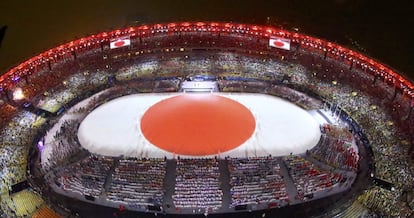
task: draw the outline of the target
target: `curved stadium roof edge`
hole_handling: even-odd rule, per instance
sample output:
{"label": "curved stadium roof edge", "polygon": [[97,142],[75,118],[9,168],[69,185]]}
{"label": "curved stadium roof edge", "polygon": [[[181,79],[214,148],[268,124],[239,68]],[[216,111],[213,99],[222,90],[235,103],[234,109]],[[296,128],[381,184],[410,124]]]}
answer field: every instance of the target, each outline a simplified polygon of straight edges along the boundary
{"label": "curved stadium roof edge", "polygon": [[331,42],[300,33],[288,31],[270,26],[224,22],[178,22],[176,23],[166,23],[136,26],[124,28],[92,35],[75,40],[50,49],[19,64],[0,76],[0,88],[5,88],[10,81],[15,77],[33,73],[35,67],[56,59],[60,56],[82,49],[94,48],[98,44],[107,43],[112,39],[127,36],[138,37],[144,37],[154,33],[183,32],[195,32],[228,33],[236,33],[263,38],[280,37],[288,39],[306,49],[328,53],[349,63],[361,66],[364,69],[370,70],[373,74],[377,75],[390,82],[397,88],[401,90],[409,96],[414,97],[414,84],[395,71],[373,59],[352,50]]}

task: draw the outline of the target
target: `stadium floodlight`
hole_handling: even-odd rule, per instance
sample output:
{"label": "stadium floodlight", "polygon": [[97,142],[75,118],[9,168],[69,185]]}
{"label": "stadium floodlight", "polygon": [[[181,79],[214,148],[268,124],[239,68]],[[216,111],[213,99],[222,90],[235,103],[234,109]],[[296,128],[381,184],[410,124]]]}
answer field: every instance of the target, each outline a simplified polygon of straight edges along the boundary
{"label": "stadium floodlight", "polygon": [[14,90],[13,95],[13,100],[21,100],[25,98],[23,91],[21,88],[18,88]]}

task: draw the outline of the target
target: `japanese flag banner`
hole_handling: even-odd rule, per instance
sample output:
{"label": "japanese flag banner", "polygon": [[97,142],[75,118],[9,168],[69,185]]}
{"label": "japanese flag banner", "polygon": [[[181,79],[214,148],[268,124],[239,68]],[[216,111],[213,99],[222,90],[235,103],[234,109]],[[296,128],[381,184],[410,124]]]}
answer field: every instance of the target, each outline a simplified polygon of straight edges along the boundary
{"label": "japanese flag banner", "polygon": [[130,38],[128,37],[121,37],[123,38],[119,38],[111,39],[110,42],[110,49],[121,48],[119,47],[129,46],[130,44]]}
{"label": "japanese flag banner", "polygon": [[278,48],[286,50],[290,50],[290,39],[288,39],[277,37],[273,37],[269,39],[269,46]]}

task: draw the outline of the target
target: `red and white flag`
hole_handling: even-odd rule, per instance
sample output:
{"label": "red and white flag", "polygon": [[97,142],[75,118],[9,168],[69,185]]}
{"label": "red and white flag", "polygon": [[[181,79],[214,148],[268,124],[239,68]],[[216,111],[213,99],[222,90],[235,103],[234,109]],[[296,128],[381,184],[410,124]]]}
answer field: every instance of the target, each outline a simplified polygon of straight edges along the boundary
{"label": "red and white flag", "polygon": [[274,37],[269,39],[269,46],[278,48],[286,50],[290,50],[290,44],[291,40],[289,39],[282,38],[278,37]]}
{"label": "red and white flag", "polygon": [[110,42],[110,49],[113,49],[121,47],[128,46],[130,45],[130,38],[128,37],[121,37],[123,38],[119,38],[111,39]]}

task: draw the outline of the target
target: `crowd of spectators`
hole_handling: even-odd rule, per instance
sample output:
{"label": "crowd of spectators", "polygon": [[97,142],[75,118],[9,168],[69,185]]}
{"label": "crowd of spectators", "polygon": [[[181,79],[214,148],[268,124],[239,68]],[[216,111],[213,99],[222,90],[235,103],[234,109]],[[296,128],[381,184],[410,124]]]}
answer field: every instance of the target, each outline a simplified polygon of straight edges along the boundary
{"label": "crowd of spectators", "polygon": [[108,199],[111,201],[115,201],[121,203],[126,203],[130,205],[163,205],[164,191],[163,187],[166,170],[166,161],[163,159],[121,159],[113,174],[110,186],[106,194]]}
{"label": "crowd of spectators", "polygon": [[352,170],[356,171],[358,168],[358,162],[359,160],[358,151],[353,148],[351,143],[337,138],[327,136],[326,134],[323,134],[317,146],[308,151],[308,154],[316,159],[325,163],[337,169]]}
{"label": "crowd of spectators", "polygon": [[215,210],[222,206],[222,199],[223,193],[219,182],[220,172],[217,159],[178,159],[177,164],[175,184],[175,190],[173,196],[173,201],[176,208],[207,208]]}
{"label": "crowd of spectators", "polygon": [[57,172],[56,179],[55,183],[58,184],[64,190],[78,193],[83,196],[84,195],[91,196],[96,198],[100,196],[104,191],[104,184],[108,177],[110,168],[113,166],[113,158],[106,157],[97,155],[90,155],[86,157],[86,158],[71,165],[66,166],[64,169]]}
{"label": "crowd of spectators", "polygon": [[32,207],[38,201],[32,201],[32,198],[24,197],[33,195],[21,195],[11,194],[12,186],[27,179],[27,159],[29,150],[28,148],[31,144],[34,136],[38,128],[38,122],[41,122],[38,116],[26,111],[18,111],[16,107],[16,113],[9,121],[6,125],[1,124],[0,139],[0,214],[10,217],[13,216],[23,216],[26,214],[31,214],[36,208],[36,206]]}
{"label": "crowd of spectators", "polygon": [[[292,71],[295,73],[291,73],[291,77],[288,79],[293,80],[293,82],[298,82],[298,80],[306,84],[306,82],[304,82],[313,76],[311,75],[307,75],[310,73],[307,73],[305,69],[300,67],[296,67],[294,64],[293,67],[291,66],[285,66],[285,72],[289,72],[289,69]],[[333,88],[339,88],[334,86],[331,84],[322,83],[317,90],[318,91],[323,93],[327,92],[332,91],[332,85],[334,87]],[[335,95],[333,100],[337,100],[342,99],[341,97],[341,93]],[[157,69],[157,70],[165,68],[163,64],[161,63],[158,68],[153,67],[152,69]],[[240,82],[233,82],[239,87],[243,88],[244,87],[240,85]],[[350,107],[352,108],[352,105],[358,105],[362,103],[360,102],[356,102],[358,103],[350,104],[351,106]],[[352,91],[348,91],[348,97],[351,95]],[[226,67],[226,62],[224,61],[222,65]],[[139,73],[135,73],[136,75],[140,75]],[[229,66],[232,63],[228,63]],[[304,74],[300,74],[301,71]],[[224,82],[228,82],[230,81],[226,81]],[[358,108],[357,106],[354,108]],[[293,68],[294,69],[291,69],[289,68]],[[289,75],[289,73],[286,74]],[[138,71],[133,71],[136,72]]]}
{"label": "crowd of spectators", "polygon": [[351,205],[342,212],[340,213],[338,217],[352,217],[369,218],[376,218],[377,216],[373,213],[372,213],[363,205],[358,201],[353,201]]}
{"label": "crowd of spectators", "polygon": [[359,124],[367,136],[374,154],[375,162],[375,176],[390,181],[400,188],[412,188],[412,182],[414,179],[414,167],[409,157],[409,150],[412,145],[412,134],[414,130],[410,125],[414,117],[408,117],[410,105],[410,100],[395,91],[395,87],[388,84],[380,79],[376,79],[376,76],[361,72],[367,69],[349,69],[349,66],[335,65],[336,61],[328,57],[326,61],[319,57],[314,57],[310,58],[310,54],[302,53],[301,58],[305,66],[313,66],[312,73],[305,71],[298,71],[297,73],[308,80],[293,81],[293,82],[305,86],[331,102],[335,102],[341,108]]}
{"label": "crowd of spectators", "polygon": [[175,79],[170,79],[155,81],[153,92],[157,92],[155,93],[161,92],[165,93],[166,92],[174,92],[178,91],[181,83],[181,80],[177,78]]}
{"label": "crowd of spectators", "polygon": [[64,120],[60,125],[58,129],[53,136],[53,141],[49,144],[45,144],[42,153],[41,157],[47,159],[42,161],[42,166],[44,170],[48,170],[56,166],[62,165],[62,162],[65,161],[72,156],[76,154],[81,150],[81,146],[77,140],[77,128],[79,124],[79,120]]}
{"label": "crowd of spectators", "polygon": [[309,111],[312,110],[320,109],[322,104],[322,102],[318,99],[312,98],[305,94],[285,86],[279,85],[273,85],[267,89],[267,93],[276,96],[280,97],[289,101]]}
{"label": "crowd of spectators", "polygon": [[155,73],[158,69],[158,61],[154,60],[150,60],[143,62],[139,61],[133,62],[135,61],[132,61],[126,65],[121,67],[118,74],[116,74],[116,79],[120,81],[129,80],[139,78],[151,78],[153,74],[154,71]]}
{"label": "crowd of spectators", "polygon": [[411,208],[409,208],[407,204],[399,201],[401,193],[398,191],[393,191],[378,187],[374,187],[366,191],[358,197],[358,201],[371,210],[375,212],[380,216],[387,217],[391,216],[392,217],[409,217],[412,213]]}
{"label": "crowd of spectators", "polygon": [[109,72],[104,70],[97,70],[93,72],[86,70],[85,71],[71,75],[67,77],[57,86],[56,86],[51,90],[44,91],[42,95],[36,96],[33,100],[37,107],[41,108],[48,111],[55,112],[75,98],[83,95],[85,92],[92,91],[98,87],[106,84],[109,76],[110,76]]}
{"label": "crowd of spectators", "polygon": [[0,148],[0,188],[1,192],[8,190],[11,185],[25,180],[26,176],[26,169],[28,152],[28,148],[27,146],[31,144],[31,139],[36,132],[36,126],[32,125],[37,121],[37,116],[31,113],[24,111],[22,111],[17,114],[5,128],[1,129],[0,135],[1,139]]}
{"label": "crowd of spectators", "polygon": [[293,180],[298,192],[297,197],[299,199],[312,199],[314,195],[318,192],[325,190],[330,190],[337,184],[342,181],[343,177],[341,174],[336,173],[332,173],[328,171],[321,169],[317,167],[312,163],[302,157],[293,155],[290,155],[283,158],[284,161],[288,169],[289,173]]}
{"label": "crowd of spectators", "polygon": [[17,114],[18,110],[17,108],[10,105],[11,104],[3,103],[4,104],[0,105],[0,112],[1,110],[0,117],[0,128],[4,128],[12,119],[16,114]]}
{"label": "crowd of spectators", "polygon": [[[134,41],[137,56],[148,53],[163,52],[161,59],[174,55],[168,51],[179,51],[181,47],[185,47],[181,56],[172,61],[165,61],[172,70],[165,72],[167,68],[155,61],[147,62],[137,59],[142,65],[136,65],[124,76],[122,70],[118,71],[117,80],[131,79],[128,75],[139,77],[164,72],[168,75],[175,73],[194,73],[198,72],[224,74],[236,76],[269,79],[268,73],[278,79],[286,77],[288,85],[303,88],[319,95],[329,102],[333,102],[355,119],[367,135],[375,156],[375,176],[389,181],[396,185],[397,191],[388,198],[378,197],[363,197],[362,202],[369,207],[381,208],[375,205],[389,205],[387,199],[398,200],[401,188],[413,188],[414,174],[413,165],[407,154],[412,142],[412,130],[413,116],[407,116],[412,105],[406,104],[411,100],[397,93],[393,98],[395,88],[367,73],[367,69],[352,68],[342,61],[330,57],[326,58],[320,54],[311,53],[301,49],[288,54],[275,54],[272,61],[261,58],[247,57],[240,58],[237,53],[253,55],[269,51],[265,42],[248,37],[232,37],[231,34],[215,35],[208,37],[204,34],[187,34],[164,37],[146,38]],[[32,100],[42,108],[53,110],[63,105],[79,94],[106,82],[107,77],[119,69],[115,66],[124,64],[133,58],[123,61],[105,60],[99,47],[88,51],[78,52],[77,57],[69,54],[58,63],[40,66],[36,73],[18,81],[15,86],[22,88],[27,98]],[[26,158],[28,147],[37,128],[27,128],[38,119],[24,119],[27,114],[21,116],[17,109],[4,103],[1,107],[1,131],[2,143],[0,147],[4,153]],[[2,158],[2,191],[8,185],[25,179],[25,171],[19,158]],[[226,48],[233,50],[200,61],[191,54],[187,57],[188,47]],[[237,82],[225,82],[224,87],[235,87],[242,91],[244,86]],[[369,196],[381,196],[382,190],[378,191],[374,188]],[[397,211],[384,211],[393,214],[398,214]],[[96,69],[107,69],[102,73]],[[73,90],[70,92],[62,92],[67,89]],[[72,61],[77,58],[83,61]],[[113,68],[110,74],[109,65]],[[336,161],[343,158],[332,158]],[[116,50],[108,52],[116,54]],[[153,55],[157,61],[159,56]],[[287,65],[287,60],[293,62]],[[192,64],[191,58],[196,59]],[[233,90],[224,88],[224,91]]]}
{"label": "crowd of spectators", "polygon": [[0,149],[1,154],[0,161],[0,166],[1,170],[0,175],[1,179],[0,186],[4,190],[9,186],[19,182],[23,181],[26,175],[25,169],[27,162],[27,150],[23,147],[18,147],[6,146],[1,148]]}
{"label": "crowd of spectators", "polygon": [[228,159],[229,163],[230,180],[229,182],[231,187],[230,192],[232,200],[230,206],[235,207],[239,205],[267,204],[271,203],[279,206],[284,205],[288,202],[288,195],[285,182],[280,170],[280,166],[277,159],[272,157],[265,157],[261,158],[248,158],[244,159],[240,158],[232,158]]}

